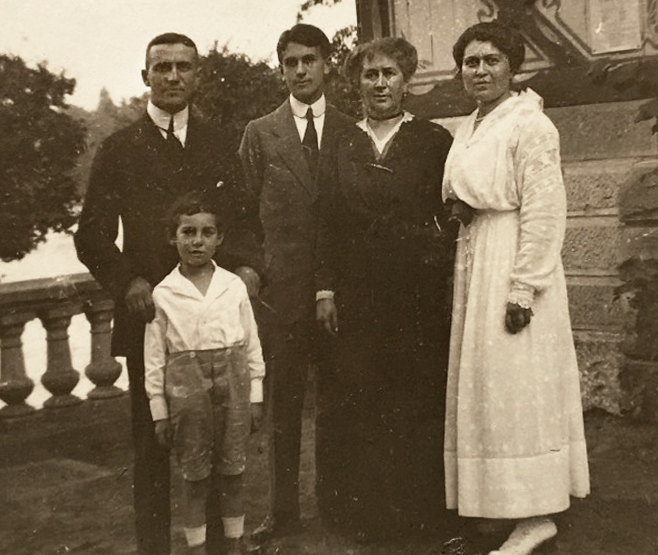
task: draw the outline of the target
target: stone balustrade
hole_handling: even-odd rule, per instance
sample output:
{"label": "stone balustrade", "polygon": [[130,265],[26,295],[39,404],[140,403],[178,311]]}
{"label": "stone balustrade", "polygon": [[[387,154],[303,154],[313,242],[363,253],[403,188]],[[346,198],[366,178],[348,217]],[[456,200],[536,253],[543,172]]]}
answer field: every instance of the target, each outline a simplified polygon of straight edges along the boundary
{"label": "stone balustrade", "polygon": [[24,328],[27,322],[38,318],[46,329],[47,352],[47,363],[41,382],[51,396],[44,402],[44,408],[64,407],[80,403],[81,399],[71,393],[80,379],[79,372],[72,367],[68,330],[72,317],[83,312],[90,323],[90,362],[85,369],[85,376],[96,386],[88,393],[88,398],[97,399],[111,398],[123,394],[122,390],[114,385],[121,374],[122,367],[110,354],[111,325],[113,314],[113,302],[89,274],[75,274],[58,277],[0,284],[0,399],[7,404],[0,411],[0,418],[23,416],[32,413],[35,409],[26,402],[35,385],[26,372],[22,338]]}

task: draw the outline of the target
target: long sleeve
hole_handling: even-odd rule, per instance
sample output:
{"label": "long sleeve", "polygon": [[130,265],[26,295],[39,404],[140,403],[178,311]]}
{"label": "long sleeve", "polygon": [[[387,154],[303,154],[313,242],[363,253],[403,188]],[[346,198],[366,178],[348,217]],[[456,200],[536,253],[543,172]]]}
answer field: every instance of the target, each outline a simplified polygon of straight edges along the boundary
{"label": "long sleeve", "polygon": [[155,319],[146,325],[144,343],[145,388],[149,400],[152,417],[154,421],[167,419],[169,415],[165,397],[164,380],[166,361],[166,341],[167,319],[165,313],[155,302]]}
{"label": "long sleeve", "polygon": [[511,285],[509,300],[525,306],[531,306],[534,294],[540,291],[550,283],[552,274],[559,264],[565,229],[566,213],[566,196],[562,178],[559,149],[559,137],[554,125],[541,113],[535,120],[521,129],[517,150],[518,160],[515,175],[519,189],[520,203],[520,228],[518,248],[511,276]]}
{"label": "long sleeve", "polygon": [[78,256],[81,262],[85,264],[96,280],[117,300],[123,299],[129,284],[137,275],[131,268],[130,262],[115,244],[117,237],[120,211],[118,193],[116,186],[119,181],[120,162],[116,150],[115,143],[106,140],[99,148],[92,165],[88,189],[74,240]]}
{"label": "long sleeve", "polygon": [[234,198],[239,207],[241,218],[237,228],[236,244],[239,244],[250,266],[262,276],[264,272],[263,231],[260,219],[259,209],[263,175],[262,170],[262,158],[259,143],[258,134],[251,121],[246,128],[239,149],[239,156],[242,169],[242,178],[234,190]]}
{"label": "long sleeve", "polygon": [[245,295],[240,304],[240,316],[245,335],[245,347],[247,356],[247,360],[250,371],[251,383],[250,401],[253,403],[259,403],[263,401],[263,379],[265,375],[265,366],[256,323],[251,304],[247,296],[245,291]]}

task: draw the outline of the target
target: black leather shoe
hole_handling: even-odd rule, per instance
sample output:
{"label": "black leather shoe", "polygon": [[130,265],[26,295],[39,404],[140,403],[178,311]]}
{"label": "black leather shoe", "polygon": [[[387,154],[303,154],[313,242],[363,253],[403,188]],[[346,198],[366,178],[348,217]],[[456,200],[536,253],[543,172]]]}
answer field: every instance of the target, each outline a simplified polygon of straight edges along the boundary
{"label": "black leather shoe", "polygon": [[257,544],[261,545],[273,539],[297,535],[303,533],[305,528],[300,519],[287,520],[282,522],[269,515],[258,527],[254,529],[250,536],[251,540]]}

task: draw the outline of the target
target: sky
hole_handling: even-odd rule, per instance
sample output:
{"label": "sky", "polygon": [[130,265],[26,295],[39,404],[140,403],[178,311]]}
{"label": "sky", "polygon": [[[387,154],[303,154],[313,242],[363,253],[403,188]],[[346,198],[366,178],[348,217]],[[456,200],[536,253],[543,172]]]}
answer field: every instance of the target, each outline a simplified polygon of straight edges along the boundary
{"label": "sky", "polygon": [[[19,56],[32,66],[45,61],[49,71],[75,78],[77,82],[75,92],[67,101],[89,110],[97,106],[100,90],[105,86],[115,103],[132,96],[139,96],[147,90],[141,80],[140,71],[143,67],[145,47],[149,40],[160,33],[174,31],[189,35],[196,42],[201,53],[207,52],[217,40],[219,46],[227,45],[230,51],[246,53],[252,60],[265,60],[274,63],[276,42],[281,32],[294,24],[302,0],[14,0],[0,0],[0,53]],[[337,29],[356,23],[355,0],[343,0],[333,7],[315,7],[305,16],[304,21],[321,27],[330,38]]]}

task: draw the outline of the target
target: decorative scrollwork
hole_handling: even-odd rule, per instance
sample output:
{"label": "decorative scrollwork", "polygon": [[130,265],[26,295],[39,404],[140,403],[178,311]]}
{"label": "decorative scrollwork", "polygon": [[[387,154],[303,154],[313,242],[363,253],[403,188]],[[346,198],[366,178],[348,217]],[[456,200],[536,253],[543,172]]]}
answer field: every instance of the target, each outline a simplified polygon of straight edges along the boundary
{"label": "decorative scrollwork", "polygon": [[477,10],[477,18],[479,22],[487,22],[491,21],[495,19],[497,14],[497,8],[492,0],[480,0],[484,7]]}
{"label": "decorative scrollwork", "polygon": [[647,26],[647,31],[648,39],[655,45],[658,41],[658,0],[647,0],[646,8]]}
{"label": "decorative scrollwork", "polygon": [[542,0],[542,7],[546,9],[556,8],[556,11],[560,11],[559,10],[561,6],[561,0]]}

